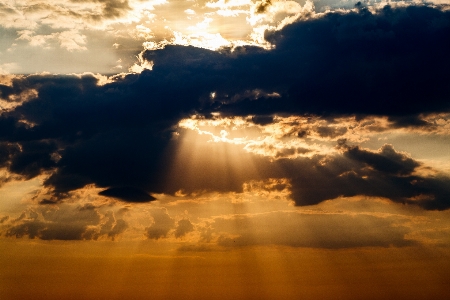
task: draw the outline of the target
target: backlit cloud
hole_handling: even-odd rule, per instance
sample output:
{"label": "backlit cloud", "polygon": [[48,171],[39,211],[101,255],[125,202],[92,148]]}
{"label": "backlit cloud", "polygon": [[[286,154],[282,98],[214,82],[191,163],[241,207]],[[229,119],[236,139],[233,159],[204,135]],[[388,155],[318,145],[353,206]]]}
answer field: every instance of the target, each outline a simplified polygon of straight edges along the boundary
{"label": "backlit cloud", "polygon": [[146,228],[146,234],[149,239],[153,239],[158,240],[158,239],[167,237],[170,230],[174,228],[175,221],[168,214],[166,209],[161,209],[159,210],[154,210],[152,213],[153,223],[150,227]]}
{"label": "backlit cloud", "polygon": [[96,240],[103,237],[114,239],[118,235],[122,233],[127,227],[127,223],[124,220],[115,218],[114,214],[110,210],[103,215],[93,204],[86,204],[82,206],[77,206],[66,204],[56,206],[51,204],[42,205],[35,210],[30,210],[23,213],[19,218],[10,221],[8,228],[5,233],[5,236],[9,237],[13,236],[17,238],[26,237],[32,239],[37,238],[45,240]]}
{"label": "backlit cloud", "polygon": [[[348,13],[330,13],[318,18],[299,21],[279,31],[267,31],[266,38],[277,47],[270,51],[250,46],[216,52],[189,46],[166,46],[162,49],[143,51],[141,61],[152,65],[152,70],[142,70],[136,74],[121,74],[100,82],[100,77],[88,73],[78,76],[33,75],[13,78],[1,88],[3,101],[19,103],[0,115],[2,147],[2,166],[27,180],[45,174],[44,186],[52,192],[55,201],[63,199],[70,192],[91,184],[104,189],[129,187],[148,193],[165,193],[209,191],[241,191],[244,182],[272,178],[285,178],[290,181],[292,197],[297,205],[310,205],[341,196],[367,195],[385,197],[397,202],[416,204],[428,209],[448,209],[448,176],[438,172],[433,175],[418,172],[420,162],[384,144],[365,149],[357,144],[373,142],[380,132],[408,131],[435,132],[446,127],[448,63],[447,39],[449,32],[447,11],[425,6],[393,8],[387,6],[375,13],[364,10]],[[195,169],[190,165],[194,160],[181,148],[187,134],[178,124],[203,134],[204,144],[190,145],[206,153],[222,153],[222,160],[204,155],[195,159]],[[196,115],[208,122],[239,122],[244,135],[233,137],[233,131],[225,128],[210,134],[201,131],[194,121],[189,127],[185,117]],[[209,138],[216,141],[218,145],[208,145]],[[396,46],[392,45],[394,34]]]}

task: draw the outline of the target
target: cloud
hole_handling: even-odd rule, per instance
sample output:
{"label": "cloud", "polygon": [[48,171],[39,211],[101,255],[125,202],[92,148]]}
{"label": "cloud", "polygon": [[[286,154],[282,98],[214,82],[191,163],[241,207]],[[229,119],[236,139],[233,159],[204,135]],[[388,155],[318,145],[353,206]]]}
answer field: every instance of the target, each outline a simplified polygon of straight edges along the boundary
{"label": "cloud", "polygon": [[194,229],[194,227],[190,221],[191,220],[184,219],[177,221],[177,226],[175,230],[175,237],[178,238],[183,237],[188,233],[193,231]]}
{"label": "cloud", "polygon": [[363,162],[372,167],[376,170],[382,172],[390,174],[403,175],[410,175],[420,164],[404,154],[399,153],[395,151],[392,145],[386,144],[377,152],[379,153],[375,153],[365,150],[363,150],[358,147],[350,147],[346,149],[345,155],[350,158],[354,160]]}
{"label": "cloud", "polygon": [[[211,190],[226,192],[230,191],[243,192],[243,184],[252,180],[266,180],[272,178],[285,179],[289,184],[289,189],[295,204],[301,206],[312,205],[342,196],[348,197],[360,195],[383,197],[399,203],[418,205],[427,209],[446,209],[450,207],[448,198],[450,179],[446,174],[422,172],[423,165],[406,154],[395,150],[392,145],[385,145],[377,150],[370,150],[359,147],[336,143],[334,151],[315,154],[310,156],[282,157],[276,159],[247,152],[240,145],[208,142],[208,138],[201,135],[195,145],[197,155],[192,155],[189,148],[178,150],[177,160],[173,162],[173,168],[177,172],[171,172],[164,191],[172,193],[182,190],[185,194]],[[221,160],[214,155],[207,155],[210,153],[220,153]]]}
{"label": "cloud", "polygon": [[149,239],[153,239],[157,240],[161,238],[166,237],[170,230],[174,227],[175,221],[170,217],[165,208],[160,209],[156,209],[152,211],[153,223],[151,226],[146,228],[146,234]]}
{"label": "cloud", "polygon": [[11,156],[9,170],[14,173],[22,175],[27,179],[29,179],[39,175],[42,171],[51,169],[55,166],[55,162],[51,155],[57,150],[57,144],[53,141],[47,141],[34,141],[22,142],[19,149],[19,146],[15,144],[17,151]]}
{"label": "cloud", "polygon": [[99,2],[103,4],[103,13],[105,17],[109,18],[118,17],[122,16],[125,12],[131,9],[129,5],[129,4],[128,0],[98,0]]}
{"label": "cloud", "polygon": [[156,199],[144,191],[131,187],[115,187],[117,188],[112,188],[99,192],[99,195],[116,198],[126,201],[131,202],[148,202]]}
{"label": "cloud", "polygon": [[266,116],[256,115],[258,116],[253,116],[252,119],[253,123],[260,125],[264,125],[272,123],[274,119],[273,116]]}
{"label": "cloud", "polygon": [[[419,7],[411,6],[393,9],[387,6],[375,13],[366,10],[348,13],[330,13],[318,18],[297,22],[279,31],[266,31],[266,39],[277,47],[272,52],[249,46],[239,47],[231,53],[220,55],[211,51],[188,47],[167,46],[161,50],[148,50],[143,53],[144,58],[154,63],[154,69],[180,75],[179,80],[189,75],[210,86],[210,91],[215,93],[215,103],[213,109],[232,115],[287,113],[324,113],[388,115],[393,119],[408,115],[413,125],[415,116],[421,113],[445,111],[450,108],[445,100],[448,94],[444,79],[449,77],[448,47],[445,42],[450,30],[448,24],[449,12],[424,6]],[[258,102],[244,96],[238,101],[236,96],[256,89],[275,91],[282,96],[275,101],[269,97],[258,96]]]}
{"label": "cloud", "polygon": [[263,1],[258,1],[256,4],[256,10],[255,8],[256,13],[262,13],[266,12],[266,11],[271,4],[272,4],[270,0],[261,0]]}
{"label": "cloud", "polygon": [[[340,155],[324,157],[317,156],[310,159],[298,160],[293,163],[284,160],[280,161],[280,165],[288,173],[286,177],[291,179],[292,189],[292,196],[297,205],[309,205],[316,204],[328,199],[332,199],[342,196],[348,196],[363,195],[384,197],[400,203],[419,205],[427,209],[449,209],[450,202],[445,195],[450,191],[448,187],[450,180],[448,176],[441,175],[435,176],[423,176],[412,173],[420,164],[412,159],[392,149],[391,145],[385,145],[376,152],[363,150],[357,147],[348,148]],[[301,174],[298,170],[302,170]]]}
{"label": "cloud", "polygon": [[17,69],[18,67],[17,63],[12,62],[10,63],[6,63],[0,64],[0,74],[2,75],[9,74],[13,71]]}
{"label": "cloud", "polygon": [[[443,82],[449,77],[449,61],[444,57],[449,48],[443,41],[449,36],[450,28],[442,22],[449,19],[449,13],[427,7],[410,7],[394,9],[386,6],[376,14],[365,11],[345,14],[333,13],[327,14],[321,18],[298,22],[279,31],[266,33],[266,39],[276,45],[276,49],[271,52],[235,59],[239,65],[246,64],[246,70],[261,70],[254,73],[250,82],[279,92],[284,97],[275,101],[268,99],[260,99],[258,106],[250,100],[230,104],[228,109],[224,104],[222,111],[230,110],[231,114],[251,114],[281,112],[294,113],[346,113],[388,115],[394,117],[449,109],[448,104],[443,99],[448,96],[448,90]],[[276,78],[267,74],[277,74]]]}
{"label": "cloud", "polygon": [[84,233],[84,238],[89,237],[89,239],[97,239],[102,236],[105,235],[114,240],[117,236],[121,234],[128,228],[128,224],[122,219],[117,219],[112,211],[107,211],[104,217],[105,222],[101,224],[100,230],[91,229]]}
{"label": "cloud", "polygon": [[4,167],[6,166],[10,163],[11,159],[14,155],[16,153],[19,151],[19,147],[18,146],[14,144],[10,144],[5,142],[1,142],[3,143],[0,143],[0,167]]}
{"label": "cloud", "polygon": [[[180,120],[194,114],[208,119],[218,113],[224,116],[252,116],[254,126],[269,126],[278,115],[317,116],[325,118],[352,117],[361,120],[380,118],[403,128],[432,126],[424,121],[425,115],[450,111],[448,82],[450,67],[448,38],[450,34],[450,12],[437,7],[413,6],[394,8],[387,6],[374,13],[364,9],[347,13],[328,13],[314,19],[298,21],[278,31],[266,31],[265,38],[276,47],[271,51],[249,46],[213,51],[198,48],[168,45],[162,49],[143,51],[142,60],[154,67],[137,74],[124,74],[112,77],[108,83],[99,84],[99,79],[91,74],[76,76],[32,75],[12,78],[10,83],[0,85],[1,96],[8,101],[29,91],[36,91],[25,101],[13,100],[20,104],[0,114],[0,165],[26,179],[46,174],[44,186],[51,189],[56,197],[65,198],[69,192],[91,184],[117,195],[117,188],[126,187],[148,193],[174,193],[180,190],[190,192],[207,190],[226,191],[242,191],[243,182],[273,178],[285,178],[290,181],[292,196],[297,205],[309,205],[340,196],[366,195],[386,197],[397,202],[417,204],[428,209],[447,209],[450,205],[447,198],[449,178],[441,175],[431,177],[414,173],[420,166],[419,162],[387,146],[377,151],[352,146],[327,154],[311,151],[304,145],[294,145],[275,151],[276,160],[247,153],[235,145],[224,146],[236,154],[234,166],[209,155],[216,149],[213,144],[200,146],[206,153],[193,169],[189,156],[181,151],[183,140],[174,138],[185,131],[176,128]],[[323,141],[342,139],[348,133],[349,127],[319,123],[313,128],[299,129],[294,133],[300,138],[314,137]],[[157,221],[148,230],[148,236],[155,239],[165,236],[172,227],[168,215],[165,222]],[[127,10],[128,2],[100,1],[112,16]],[[249,166],[252,161],[255,168],[238,167],[238,157]],[[71,35],[67,36],[81,46],[83,39]],[[41,233],[44,225],[36,223]]]}
{"label": "cloud", "polygon": [[39,46],[50,49],[51,48],[50,43],[53,42],[58,42],[61,48],[65,49],[68,51],[72,51],[76,50],[79,51],[88,49],[82,45],[86,44],[86,35],[81,34],[74,30],[66,31],[44,35],[38,34],[37,36],[32,30],[22,30],[17,33],[21,35],[16,40],[25,40],[29,42],[31,46]]}
{"label": "cloud", "polygon": [[[269,116],[253,115],[243,117],[233,116],[223,117],[216,114],[209,118],[202,118],[196,115],[179,121],[179,127],[191,130],[201,135],[209,136],[212,141],[240,145],[248,152],[273,158],[295,158],[300,156],[309,157],[316,154],[328,154],[336,152],[336,143],[341,145],[345,143],[352,144],[371,143],[375,140],[389,136],[410,136],[415,139],[419,134],[424,139],[442,138],[447,139],[450,133],[448,129],[446,114],[433,114],[426,116],[421,116],[421,121],[427,125],[410,127],[409,125],[400,128],[386,117],[367,116],[363,118],[356,116],[321,116],[315,115],[285,116],[279,115]],[[414,151],[415,147],[408,147],[404,150]]]}
{"label": "cloud", "polygon": [[406,227],[396,225],[395,219],[378,217],[367,215],[360,215],[352,216],[344,214],[306,214],[291,212],[275,212],[252,216],[235,216],[231,218],[217,218],[213,224],[214,230],[218,235],[217,244],[223,247],[237,247],[259,245],[281,245],[293,247],[306,247],[336,249],[341,248],[370,247],[388,247],[392,246],[399,247],[412,245],[416,243],[404,237],[410,230]]}
{"label": "cloud", "polygon": [[[8,115],[1,115],[0,122],[3,126],[0,133],[2,140],[20,140],[21,152],[9,153],[15,149],[10,143],[2,144],[9,149],[1,159],[11,161],[14,170],[25,176],[32,177],[36,175],[36,170],[54,167],[55,162],[51,158],[56,151],[60,158],[56,164],[61,165],[53,176],[48,179],[48,184],[54,185],[60,192],[66,192],[83,186],[93,180],[100,186],[107,187],[115,185],[122,186],[142,185],[156,175],[159,156],[171,137],[171,126],[175,125],[183,107],[194,106],[188,102],[197,103],[198,94],[190,92],[195,90],[195,86],[182,88],[169,93],[171,84],[160,84],[156,73],[131,75],[111,85],[97,86],[97,79],[88,74],[80,77],[30,76],[21,82],[15,81],[10,91],[26,89],[29,84],[38,87],[39,98],[23,104]],[[23,118],[36,126],[28,128],[20,123]],[[20,157],[36,157],[27,163]],[[146,95],[152,95],[153,100],[149,100]],[[173,103],[173,99],[177,99],[178,104]]]}
{"label": "cloud", "polygon": [[44,240],[96,240],[102,237],[108,237],[113,239],[125,231],[127,224],[123,219],[116,219],[112,212],[101,213],[99,209],[91,204],[80,205],[61,204],[56,206],[43,205],[34,210],[30,210],[23,213],[20,217],[13,221],[6,228],[5,236],[20,238],[27,236],[31,239],[38,238]]}
{"label": "cloud", "polygon": [[116,221],[116,223],[112,229],[108,232],[108,236],[112,238],[114,240],[115,237],[121,234],[126,230],[128,226],[126,222],[122,219],[120,219]]}
{"label": "cloud", "polygon": [[325,127],[319,126],[321,127],[317,127],[317,133],[322,137],[328,137],[333,138],[344,135],[347,131],[347,128],[343,127],[337,128],[329,127]]}

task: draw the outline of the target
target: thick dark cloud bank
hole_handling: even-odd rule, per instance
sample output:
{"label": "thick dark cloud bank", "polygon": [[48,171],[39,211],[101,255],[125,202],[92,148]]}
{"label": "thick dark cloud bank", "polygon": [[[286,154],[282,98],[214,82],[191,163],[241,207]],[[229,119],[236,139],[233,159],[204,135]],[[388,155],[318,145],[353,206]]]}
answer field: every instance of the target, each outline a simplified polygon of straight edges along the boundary
{"label": "thick dark cloud bank", "polygon": [[312,114],[327,117],[356,115],[360,118],[372,115],[387,116],[399,127],[427,126],[418,116],[429,113],[450,111],[450,11],[424,6],[393,8],[387,6],[375,13],[362,9],[348,14],[330,13],[322,17],[294,23],[277,32],[266,32],[266,39],[276,47],[269,51],[254,47],[241,47],[231,52],[228,48],[218,52],[192,47],[167,46],[163,49],[144,52],[144,58],[154,62],[154,70],[115,78],[114,82],[99,87],[96,78],[90,75],[78,76],[35,75],[15,78],[11,85],[0,85],[0,95],[11,102],[18,101],[16,96],[35,89],[38,96],[0,115],[0,166],[28,180],[47,171],[50,175],[44,184],[54,189],[54,195],[58,197],[91,183],[107,189],[103,194],[127,201],[138,201],[148,193],[173,193],[178,190],[240,190],[244,180],[285,177],[291,180],[293,198],[297,205],[309,205],[340,196],[366,195],[387,197],[394,201],[405,203],[415,203],[427,209],[446,209],[450,207],[450,179],[446,177],[422,177],[414,173],[420,164],[387,145],[378,152],[371,152],[355,146],[340,145],[342,155],[329,158],[328,166],[323,166],[320,157],[270,161],[257,156],[262,172],[235,175],[231,181],[217,180],[219,173],[227,170],[214,169],[214,163],[204,166],[210,173],[187,179],[181,169],[168,177],[167,170],[179,144],[173,137],[174,127],[180,119],[195,113],[209,117],[214,111],[226,115],[254,115],[255,124],[269,124],[274,114],[295,115]]}

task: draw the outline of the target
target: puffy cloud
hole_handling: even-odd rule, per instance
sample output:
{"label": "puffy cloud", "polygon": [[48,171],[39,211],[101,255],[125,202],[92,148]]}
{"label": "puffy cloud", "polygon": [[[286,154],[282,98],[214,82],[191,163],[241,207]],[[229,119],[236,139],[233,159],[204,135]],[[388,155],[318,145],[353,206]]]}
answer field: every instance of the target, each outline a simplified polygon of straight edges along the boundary
{"label": "puffy cloud", "polygon": [[122,219],[116,219],[112,212],[101,213],[99,209],[91,204],[86,204],[82,206],[76,206],[68,204],[61,204],[59,205],[42,205],[35,210],[30,210],[25,212],[18,218],[10,222],[6,227],[5,236],[19,238],[27,236],[31,239],[38,238],[44,240],[88,240],[97,239],[101,237],[108,237],[114,240],[115,237],[124,232],[127,227],[127,223]]}
{"label": "puffy cloud", "polygon": [[153,239],[157,240],[161,238],[166,237],[170,230],[173,229],[175,223],[174,219],[170,217],[165,208],[160,209],[156,209],[152,211],[153,223],[151,226],[146,228],[146,234],[149,239]]}
{"label": "puffy cloud", "polygon": [[193,231],[194,229],[194,227],[190,221],[191,220],[184,219],[177,221],[177,226],[175,230],[175,237],[178,238],[183,237],[188,233]]}
{"label": "puffy cloud", "polygon": [[118,219],[120,220],[117,220],[113,227],[108,233],[108,237],[110,237],[114,240],[115,237],[121,234],[128,228],[128,224],[122,219]]}
{"label": "puffy cloud", "polygon": [[[328,199],[332,199],[342,196],[366,195],[384,197],[400,203],[417,204],[428,209],[447,209],[450,205],[446,196],[449,192],[448,185],[450,178],[444,175],[432,176],[423,176],[411,173],[421,164],[402,154],[394,151],[391,146],[387,145],[376,152],[367,151],[359,148],[348,148],[344,151],[342,156],[314,157],[309,160],[299,160],[291,164],[283,159],[279,164],[288,172],[287,178],[291,178],[293,200],[299,205],[308,205],[315,204]],[[301,174],[298,170],[302,170]]]}
{"label": "puffy cloud", "polygon": [[374,153],[369,151],[363,150],[358,147],[350,147],[346,150],[345,155],[351,159],[363,162],[372,167],[376,170],[382,172],[390,174],[405,175],[411,175],[413,172],[420,164],[404,154],[395,151],[392,145],[386,144],[380,149],[378,153]]}

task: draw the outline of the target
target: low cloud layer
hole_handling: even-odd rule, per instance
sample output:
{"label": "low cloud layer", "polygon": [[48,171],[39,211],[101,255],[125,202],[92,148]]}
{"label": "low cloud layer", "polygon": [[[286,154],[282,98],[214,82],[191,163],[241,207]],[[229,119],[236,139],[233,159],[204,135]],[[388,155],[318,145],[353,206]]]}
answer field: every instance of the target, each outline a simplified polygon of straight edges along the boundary
{"label": "low cloud layer", "polygon": [[100,238],[108,238],[113,240],[127,229],[128,225],[123,219],[117,218],[111,210],[103,213],[96,207],[91,204],[86,204],[82,206],[77,206],[66,204],[57,206],[51,205],[41,206],[35,210],[24,211],[19,218],[12,220],[6,226],[7,230],[4,233],[5,236],[18,238],[27,237],[31,239],[38,238],[44,240],[96,240]]}
{"label": "low cloud layer", "polygon": [[219,233],[222,227],[230,228],[233,223],[236,231],[219,236],[217,243],[223,247],[238,247],[256,245],[282,245],[294,247],[332,248],[377,247],[385,247],[394,246],[399,247],[413,245],[415,241],[405,240],[405,234],[409,232],[408,228],[400,226],[393,226],[392,220],[368,216],[361,216],[353,217],[346,215],[333,214],[315,215],[300,215],[277,212],[267,215],[262,215],[254,217],[236,217],[232,219],[216,219],[213,225]]}

